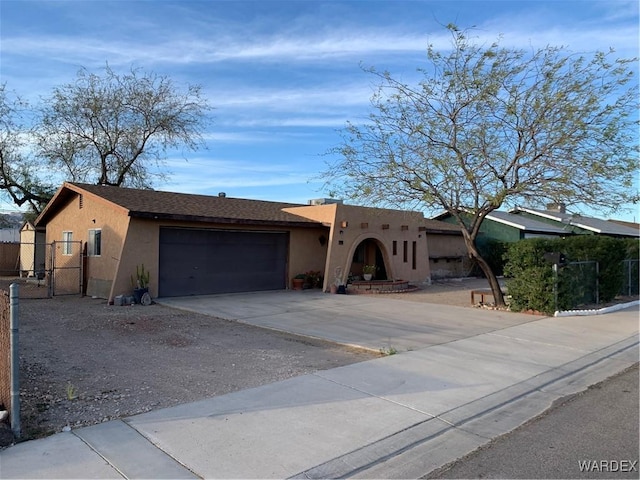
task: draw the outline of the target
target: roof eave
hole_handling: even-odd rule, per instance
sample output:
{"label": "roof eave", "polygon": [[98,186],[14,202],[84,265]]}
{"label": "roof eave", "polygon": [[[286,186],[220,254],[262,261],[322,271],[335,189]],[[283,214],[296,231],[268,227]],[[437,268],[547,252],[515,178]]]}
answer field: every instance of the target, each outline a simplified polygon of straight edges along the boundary
{"label": "roof eave", "polygon": [[136,218],[156,220],[167,220],[188,222],[201,223],[214,223],[225,224],[248,225],[280,226],[291,227],[314,228],[323,227],[322,223],[318,222],[301,222],[281,220],[269,220],[245,219],[210,216],[204,216],[177,214],[160,213],[154,212],[129,211],[129,216]]}

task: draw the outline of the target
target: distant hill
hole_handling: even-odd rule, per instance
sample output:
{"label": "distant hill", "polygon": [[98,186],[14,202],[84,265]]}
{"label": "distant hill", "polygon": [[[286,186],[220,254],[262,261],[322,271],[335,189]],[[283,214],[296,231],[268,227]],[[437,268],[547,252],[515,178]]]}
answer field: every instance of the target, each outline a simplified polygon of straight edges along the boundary
{"label": "distant hill", "polygon": [[4,214],[0,214],[0,229],[10,229],[15,228],[19,229],[22,225],[24,221],[24,214],[15,212],[15,213]]}

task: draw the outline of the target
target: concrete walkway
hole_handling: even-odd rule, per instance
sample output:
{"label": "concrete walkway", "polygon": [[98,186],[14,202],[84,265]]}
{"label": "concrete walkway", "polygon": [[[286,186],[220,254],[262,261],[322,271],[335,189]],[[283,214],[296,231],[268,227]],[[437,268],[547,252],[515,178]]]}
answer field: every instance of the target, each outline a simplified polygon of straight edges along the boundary
{"label": "concrete walkway", "polygon": [[[513,429],[547,408],[555,399],[584,389],[638,362],[638,307],[598,316],[550,318],[461,309],[401,301],[379,302],[370,298],[326,295],[260,305],[255,296],[235,297],[245,313],[241,320],[281,329],[284,321],[296,334],[315,330],[316,336],[333,331],[325,337],[378,349],[387,340],[402,353],[204,400],[92,426],[17,445],[0,452],[0,478],[10,478],[417,478],[467,453],[495,437]],[[362,316],[373,320],[361,323],[359,340],[355,324],[347,328],[344,323],[355,322]],[[422,325],[414,314],[430,319]]]}

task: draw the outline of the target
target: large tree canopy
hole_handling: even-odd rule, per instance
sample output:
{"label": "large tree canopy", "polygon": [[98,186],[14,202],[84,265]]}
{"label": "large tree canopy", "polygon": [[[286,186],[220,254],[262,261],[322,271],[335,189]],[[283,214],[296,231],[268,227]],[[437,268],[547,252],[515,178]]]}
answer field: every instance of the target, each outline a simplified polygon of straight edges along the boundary
{"label": "large tree canopy", "polygon": [[27,205],[32,212],[39,212],[44,207],[56,189],[50,181],[40,178],[38,164],[28,150],[28,140],[31,136],[30,129],[26,127],[24,118],[27,105],[17,97],[11,95],[4,84],[0,86],[0,189],[18,206]]}
{"label": "large tree canopy", "polygon": [[402,82],[388,72],[367,70],[381,79],[379,88],[372,98],[372,111],[367,122],[360,124],[349,123],[343,132],[343,142],[337,149],[341,156],[326,173],[328,186],[346,197],[377,204],[411,205],[446,211],[456,218],[462,229],[470,258],[475,260],[488,278],[498,305],[505,305],[498,282],[490,267],[478,252],[475,241],[485,216],[505,204],[539,205],[550,202],[615,210],[619,205],[639,200],[633,183],[638,170],[638,85],[629,65],[636,60],[612,59],[614,52],[577,55],[557,46],[528,51],[500,47],[499,41],[488,46],[475,44],[463,31],[450,24],[452,49],[444,53],[428,46],[426,66],[418,70],[422,79],[414,84]]}
{"label": "large tree canopy", "polygon": [[35,215],[43,209],[55,190],[55,185],[64,180],[118,186],[151,187],[155,178],[164,176],[163,163],[170,150],[181,148],[193,150],[202,145],[202,135],[210,107],[203,97],[199,86],[187,86],[183,91],[167,77],[134,69],[119,75],[107,65],[100,75],[81,69],[74,82],[53,88],[52,94],[33,107],[8,94],[5,85],[0,85],[0,190],[19,206],[27,204]]}
{"label": "large tree canopy", "polygon": [[202,97],[199,86],[189,86],[183,93],[166,77],[134,69],[121,76],[107,66],[102,77],[83,69],[79,71],[75,82],[54,88],[52,97],[46,100],[37,132],[38,140],[38,154],[66,172],[66,176],[71,180],[117,186],[149,187],[155,174],[151,169],[162,161],[168,149],[182,146],[194,150],[200,141],[207,103]]}

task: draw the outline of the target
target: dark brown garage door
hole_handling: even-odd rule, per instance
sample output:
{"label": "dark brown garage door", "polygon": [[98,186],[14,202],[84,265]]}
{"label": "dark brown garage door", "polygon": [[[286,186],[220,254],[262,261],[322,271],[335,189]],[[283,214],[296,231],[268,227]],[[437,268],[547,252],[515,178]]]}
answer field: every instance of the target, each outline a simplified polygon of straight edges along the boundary
{"label": "dark brown garage door", "polygon": [[164,227],[160,229],[159,262],[159,297],[165,297],[284,289],[286,286],[286,268],[288,244],[288,232],[261,232],[210,230]]}

